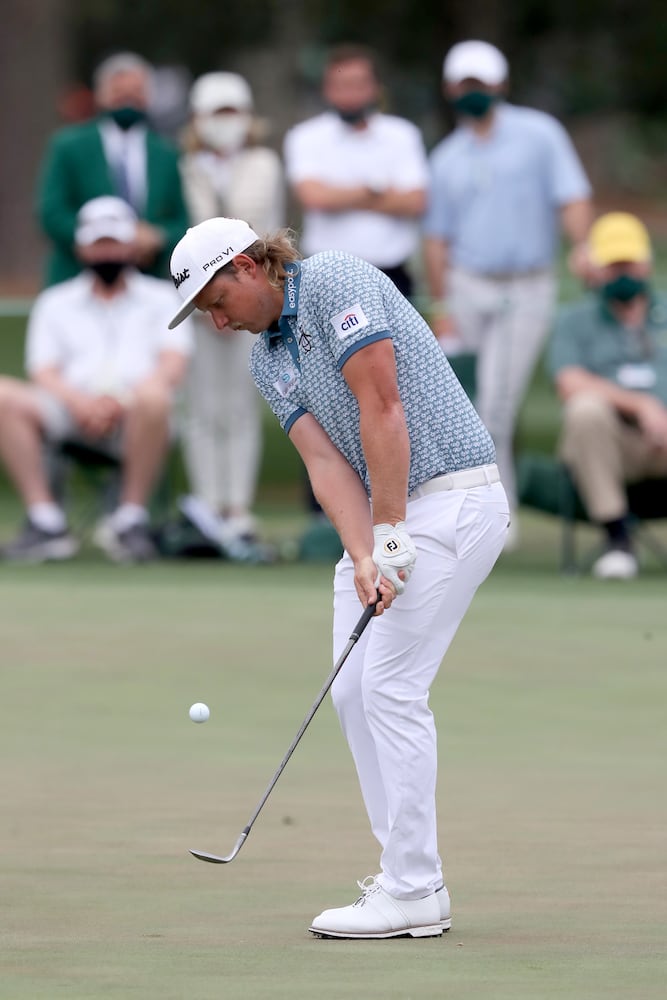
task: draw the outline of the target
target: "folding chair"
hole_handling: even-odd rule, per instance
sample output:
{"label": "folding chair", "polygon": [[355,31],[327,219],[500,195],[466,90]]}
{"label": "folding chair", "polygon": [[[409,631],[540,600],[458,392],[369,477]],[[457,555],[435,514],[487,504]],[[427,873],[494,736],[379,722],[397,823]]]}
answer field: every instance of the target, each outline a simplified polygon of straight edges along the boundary
{"label": "folding chair", "polygon": [[[115,510],[119,502],[122,478],[122,466],[120,460],[104,450],[77,440],[66,440],[57,445],[47,445],[46,459],[51,488],[58,502],[67,509],[73,533],[82,538],[91,537],[97,521]],[[150,505],[152,515],[156,520],[166,517],[171,501],[172,494],[170,478],[170,455],[167,455],[163,471],[153,492]],[[78,489],[80,484],[85,490]]]}
{"label": "folding chair", "polygon": [[[667,519],[667,479],[645,479],[626,486],[628,501],[630,528],[634,540],[654,555],[667,570],[667,548],[645,522],[653,520]],[[561,479],[561,514],[563,526],[562,536],[561,565],[563,572],[575,573],[589,566],[600,551],[599,546],[582,558],[577,556],[576,537],[576,523],[591,523],[568,469],[565,465],[559,463]]]}

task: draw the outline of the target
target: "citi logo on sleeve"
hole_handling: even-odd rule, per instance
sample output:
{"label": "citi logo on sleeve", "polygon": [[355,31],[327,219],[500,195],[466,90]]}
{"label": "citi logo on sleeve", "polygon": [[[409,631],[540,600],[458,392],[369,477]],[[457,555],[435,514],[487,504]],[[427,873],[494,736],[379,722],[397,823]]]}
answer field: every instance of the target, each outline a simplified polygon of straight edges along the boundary
{"label": "citi logo on sleeve", "polygon": [[340,339],[344,339],[349,336],[369,326],[369,321],[365,315],[360,303],[357,303],[331,317],[330,321]]}

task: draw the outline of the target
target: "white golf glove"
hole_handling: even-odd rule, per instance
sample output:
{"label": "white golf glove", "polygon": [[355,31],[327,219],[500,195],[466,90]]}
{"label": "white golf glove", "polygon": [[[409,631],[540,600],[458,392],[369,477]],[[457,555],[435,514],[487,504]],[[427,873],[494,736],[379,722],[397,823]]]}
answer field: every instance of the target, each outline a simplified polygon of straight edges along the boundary
{"label": "white golf glove", "polygon": [[[416,548],[410,536],[407,532],[405,522],[401,521],[394,525],[386,523],[378,524],[373,527],[374,539],[373,560],[380,574],[385,577],[393,584],[397,595],[403,593],[405,585],[413,570],[417,555]],[[404,579],[399,579],[398,570],[403,570]]]}

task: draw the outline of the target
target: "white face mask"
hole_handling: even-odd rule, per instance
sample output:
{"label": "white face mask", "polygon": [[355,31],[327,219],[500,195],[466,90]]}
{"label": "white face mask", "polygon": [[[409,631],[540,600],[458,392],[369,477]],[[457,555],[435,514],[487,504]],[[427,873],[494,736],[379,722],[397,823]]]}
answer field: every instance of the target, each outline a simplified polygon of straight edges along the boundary
{"label": "white face mask", "polygon": [[244,144],[247,138],[251,123],[251,116],[246,113],[236,113],[232,114],[217,114],[195,118],[195,128],[200,140],[218,152],[228,154],[238,151]]}

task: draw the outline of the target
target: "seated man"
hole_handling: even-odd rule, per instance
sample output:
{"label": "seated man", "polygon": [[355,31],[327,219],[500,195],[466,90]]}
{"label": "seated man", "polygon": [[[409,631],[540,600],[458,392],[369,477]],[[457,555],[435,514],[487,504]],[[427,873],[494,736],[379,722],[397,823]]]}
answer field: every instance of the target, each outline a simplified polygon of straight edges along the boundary
{"label": "seated man", "polygon": [[588,236],[594,294],[561,310],[550,345],[549,366],[565,410],[560,454],[572,475],[591,520],[601,525],[607,549],[592,567],[594,575],[602,579],[630,579],[637,575],[638,566],[628,527],[628,510],[625,483],[667,476],[667,296],[658,294],[648,285],[653,266],[649,234],[640,220],[626,213],[609,213],[596,220]]}
{"label": "seated man", "polygon": [[95,539],[115,561],[144,561],[155,556],[146,507],[168,448],[170,416],[174,391],[185,374],[191,333],[167,330],[176,295],[170,283],[138,273],[132,266],[135,252],[136,217],[129,204],[115,197],[105,196],[88,201],[78,213],[75,240],[85,270],[79,275],[42,292],[36,299],[27,325],[26,364],[30,382],[0,377],[0,457],[25,506],[28,519],[21,534],[1,551],[6,559],[37,562],[70,558],[79,546],[69,532],[65,514],[51,493],[44,456],[43,442],[78,441],[121,460],[122,482],[119,506],[97,530]]}

